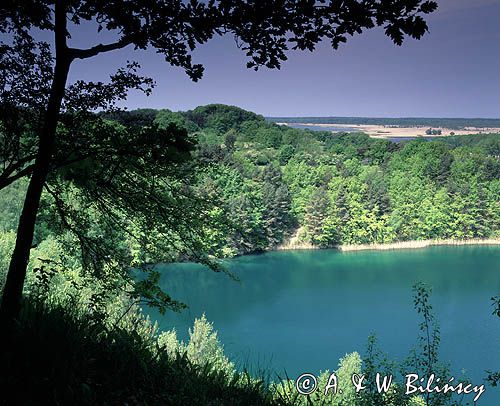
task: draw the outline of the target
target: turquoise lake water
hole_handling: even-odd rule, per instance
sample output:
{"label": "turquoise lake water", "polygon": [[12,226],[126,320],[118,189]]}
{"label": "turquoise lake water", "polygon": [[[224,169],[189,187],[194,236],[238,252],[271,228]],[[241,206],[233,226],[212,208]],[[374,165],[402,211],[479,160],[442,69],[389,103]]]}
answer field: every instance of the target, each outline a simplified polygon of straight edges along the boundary
{"label": "turquoise lake water", "polygon": [[[376,334],[380,349],[391,358],[403,360],[417,341],[419,317],[413,307],[412,286],[417,282],[424,282],[433,287],[431,302],[441,328],[440,360],[451,363],[455,378],[463,369],[474,384],[481,384],[488,370],[500,370],[500,319],[492,314],[492,297],[500,294],[500,247],[486,246],[434,247],[416,250],[341,252],[333,250],[273,252],[260,255],[240,257],[226,262],[227,268],[240,279],[235,281],[224,274],[215,273],[195,264],[185,264],[158,266],[162,271],[162,287],[175,298],[188,304],[189,308],[178,314],[168,312],[163,317],[150,308],[145,311],[166,330],[175,327],[180,338],[186,339],[194,318],[205,312],[207,319],[213,322],[227,355],[240,366],[245,366],[254,371],[265,370],[295,378],[301,373],[336,369],[340,357],[355,350],[364,355],[369,334]],[[500,405],[500,389],[487,387],[479,405]]]}

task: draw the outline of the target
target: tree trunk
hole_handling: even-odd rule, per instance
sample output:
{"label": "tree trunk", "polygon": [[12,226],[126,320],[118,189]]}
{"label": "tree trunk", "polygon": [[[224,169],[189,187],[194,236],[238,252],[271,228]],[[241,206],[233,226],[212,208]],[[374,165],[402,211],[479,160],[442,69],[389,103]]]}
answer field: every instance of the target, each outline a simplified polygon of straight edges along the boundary
{"label": "tree trunk", "polygon": [[0,326],[7,327],[18,316],[21,308],[22,294],[34,233],[37,214],[44,185],[50,169],[58,119],[70,65],[72,60],[69,55],[66,43],[66,16],[64,0],[56,1],[55,18],[56,63],[52,85],[43,125],[39,138],[38,150],[32,174],[26,194],[23,209],[19,221],[16,238],[16,242],[9,267],[0,307]]}

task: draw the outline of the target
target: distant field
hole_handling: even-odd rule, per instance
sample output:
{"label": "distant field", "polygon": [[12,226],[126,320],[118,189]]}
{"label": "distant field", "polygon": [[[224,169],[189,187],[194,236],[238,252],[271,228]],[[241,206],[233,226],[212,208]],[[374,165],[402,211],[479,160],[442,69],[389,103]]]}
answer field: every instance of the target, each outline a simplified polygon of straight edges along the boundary
{"label": "distant field", "polygon": [[500,119],[472,118],[381,118],[359,117],[269,117],[265,119],[273,122],[286,123],[330,124],[357,125],[371,125],[386,126],[409,127],[421,127],[444,128],[455,130],[459,130],[469,128],[500,128]]}

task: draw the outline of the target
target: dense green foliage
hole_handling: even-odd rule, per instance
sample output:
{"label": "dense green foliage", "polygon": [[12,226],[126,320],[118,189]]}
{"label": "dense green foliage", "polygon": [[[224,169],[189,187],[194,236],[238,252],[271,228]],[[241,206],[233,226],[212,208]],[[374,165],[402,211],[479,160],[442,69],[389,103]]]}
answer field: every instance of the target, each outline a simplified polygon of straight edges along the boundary
{"label": "dense green foliage", "polygon": [[429,239],[461,239],[498,237],[500,230],[500,166],[499,159],[500,139],[499,135],[455,136],[431,141],[419,140],[398,144],[389,141],[372,139],[361,133],[344,133],[316,132],[275,125],[254,114],[235,107],[211,104],[182,114],[161,110],[154,119],[161,127],[173,122],[190,130],[197,142],[195,157],[200,165],[195,186],[199,193],[219,203],[211,212],[211,220],[224,219],[228,222],[227,232],[209,232],[211,248],[225,256],[275,248],[290,239],[323,247],[330,247],[342,244],[360,244]]}
{"label": "dense green foliage", "polygon": [[[232,106],[208,105],[186,112],[143,110],[107,114],[96,128],[101,140],[94,148],[111,148],[104,143],[112,139],[118,151],[116,163],[109,159],[104,167],[100,155],[66,167],[50,179],[48,191],[44,196],[35,237],[35,245],[50,235],[61,236],[70,231],[81,250],[80,265],[114,266],[123,269],[153,262],[189,259],[209,261],[205,254],[222,257],[276,248],[291,239],[323,247],[351,244],[381,243],[397,241],[431,239],[497,238],[500,232],[500,137],[496,135],[454,136],[431,141],[419,140],[397,144],[386,140],[372,139],[361,133],[343,133],[317,132],[276,125],[253,113]],[[184,127],[189,133],[192,144],[191,160],[186,167],[185,157],[180,157],[178,166],[166,165],[159,173],[164,155],[172,160],[177,150],[149,151],[151,158],[139,160],[120,151],[120,138],[151,137],[153,147],[155,138],[182,133]],[[19,180],[3,190],[1,197],[1,231],[7,234],[15,230],[25,183]],[[176,139],[167,138],[165,148],[179,145]],[[96,188],[107,175],[109,179],[106,189]],[[140,194],[148,198],[138,200],[133,197]],[[123,172],[113,172],[114,165]],[[181,164],[183,176],[177,175]]]}
{"label": "dense green foliage", "polygon": [[91,314],[71,307],[50,306],[34,302],[25,305],[19,324],[9,344],[12,351],[0,353],[0,369],[2,377],[0,384],[0,404],[5,405],[113,405],[124,404],[147,405],[263,405],[280,404],[261,380],[254,379],[245,373],[239,373],[229,368],[224,369],[219,361],[225,359],[208,322],[200,320],[195,324],[187,352],[171,352],[165,340],[166,332],[159,336],[153,325],[135,312],[115,325],[97,320]]}
{"label": "dense green foliage", "polygon": [[[324,247],[346,244],[359,244],[428,239],[460,239],[498,237],[500,230],[500,164],[499,159],[500,137],[495,135],[457,136],[429,142],[420,140],[399,144],[372,139],[362,133],[336,134],[309,131],[277,126],[241,109],[218,105],[211,105],[178,115],[187,127],[194,128],[197,141],[196,158],[204,165],[199,174],[198,187],[202,194],[220,199],[220,205],[213,215],[227,218],[235,229],[222,240],[216,236],[213,240],[226,254],[252,252],[276,247],[294,234],[300,240]],[[161,111],[156,118],[164,120],[165,114]]]}
{"label": "dense green foliage", "polygon": [[[279,68],[290,50],[312,50],[326,38],[335,49],[352,35],[380,25],[395,44],[401,45],[406,35],[419,39],[428,31],[424,16],[438,7],[432,0],[340,2],[309,2],[159,1],[36,1],[6,3],[0,14],[1,49],[0,152],[1,170],[0,286],[3,290],[1,305],[0,400],[1,404],[290,404],[287,393],[236,371],[224,355],[211,326],[204,318],[196,322],[188,344],[178,342],[173,331],[157,335],[154,326],[140,314],[139,303],[178,310],[183,307],[158,287],[159,276],[149,264],[161,261],[195,260],[218,270],[213,258],[274,248],[299,229],[304,229],[304,238],[324,247],[349,242],[411,238],[418,227],[401,214],[401,233],[391,220],[394,200],[391,191],[392,159],[392,146],[378,144],[373,147],[361,136],[335,141],[326,136],[278,128],[252,113],[226,106],[207,106],[184,113],[142,110],[126,114],[114,110],[132,88],[150,94],[154,80],[140,76],[134,61],[112,73],[109,82],[89,82],[76,78],[70,86],[67,80],[73,60],[83,60],[131,45],[137,50],[154,49],[171,65],[182,68],[195,82],[203,76],[203,66],[192,61],[194,49],[221,34],[232,34],[247,55],[247,68]],[[472,194],[472,201],[463,210],[475,217],[460,219],[457,229],[471,228],[471,236],[495,235],[497,229],[488,222],[498,214],[490,203],[499,189],[481,175],[471,192],[460,180],[468,165],[458,169],[456,185],[449,194]],[[81,23],[114,36],[115,42],[103,44],[90,38],[88,49],[72,48],[67,41]],[[442,171],[449,159],[441,157],[423,166],[425,175],[437,173],[440,187],[453,175]],[[361,368],[360,355],[352,354],[340,361],[338,374],[344,378]],[[37,38],[41,31],[54,37],[54,47]],[[357,403],[351,390],[338,400],[342,403]],[[485,164],[485,172],[496,171],[495,161]]]}
{"label": "dense green foliage", "polygon": [[[123,152],[121,140],[135,136],[146,152],[139,160],[132,150],[104,161],[99,154],[61,169],[49,178],[42,200],[24,292],[26,299],[22,315],[0,364],[10,378],[1,383],[11,388],[24,388],[22,403],[29,404],[37,397],[54,403],[91,404],[129,403],[158,404],[212,404],[324,404],[324,399],[298,397],[293,381],[270,384],[238,372],[226,357],[211,324],[205,319],[197,320],[187,343],[178,342],[175,331],[159,333],[138,311],[141,302],[179,310],[183,306],[157,287],[159,275],[147,263],[162,261],[197,260],[213,264],[211,259],[276,248],[292,237],[322,247],[351,244],[435,238],[453,239],[498,237],[500,232],[500,141],[497,135],[457,136],[430,142],[418,140],[400,144],[371,139],[363,133],[335,134],[279,127],[260,116],[231,106],[209,105],[183,113],[147,110],[100,115],[98,127],[86,126],[100,136],[99,142],[87,144],[98,152],[104,147]],[[439,330],[435,327],[425,288],[417,287],[415,305],[424,318],[421,340],[407,363],[399,366],[377,357],[371,341],[367,355],[349,354],[339,362],[338,376],[345,377],[353,373],[385,370],[399,374],[407,367],[426,373],[431,368],[445,375],[446,367],[438,365]],[[23,178],[4,188],[0,196],[0,275],[2,285],[15,240],[15,231],[26,184]],[[371,391],[359,399],[347,390],[334,404],[425,404],[422,398],[403,399],[397,385],[395,398],[379,398]],[[134,267],[145,272],[139,279],[129,271]],[[105,179],[108,185],[105,193],[96,186]],[[173,148],[181,142],[190,143],[184,148]],[[23,381],[29,367],[30,384]],[[328,378],[328,372],[322,373],[320,383]],[[182,166],[183,176],[176,172]]]}
{"label": "dense green foliage", "polygon": [[[224,257],[276,248],[291,239],[321,247],[427,239],[497,238],[500,234],[500,137],[496,135],[454,136],[433,141],[417,140],[398,144],[357,133],[314,132],[276,125],[253,113],[232,106],[208,105],[186,112],[144,110],[111,113],[90,121],[85,128],[99,138],[91,143],[92,135],[80,135],[87,148],[94,148],[93,157],[67,165],[49,179],[42,203],[34,240],[35,247],[50,237],[66,245],[81,269],[90,270],[115,287],[129,282],[128,269],[151,263],[193,259],[209,263],[213,257]],[[20,180],[3,189],[0,197],[2,265],[11,249],[26,182]],[[149,280],[132,288],[138,297],[154,286],[155,273],[145,267]],[[147,294],[152,304],[179,305],[158,291]],[[144,149],[140,157],[121,140],[137,138],[136,146]],[[98,154],[104,151],[117,151],[107,161]]]}

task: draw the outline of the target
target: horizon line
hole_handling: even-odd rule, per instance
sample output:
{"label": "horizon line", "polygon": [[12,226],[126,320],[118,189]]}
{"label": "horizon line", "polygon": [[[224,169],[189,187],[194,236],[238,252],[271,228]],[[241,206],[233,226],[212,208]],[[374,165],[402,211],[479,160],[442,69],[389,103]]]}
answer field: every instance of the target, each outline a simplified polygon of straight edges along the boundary
{"label": "horizon line", "polygon": [[427,116],[287,116],[283,115],[277,116],[268,116],[262,115],[267,119],[326,119],[324,118],[333,119],[339,119],[343,118],[352,119],[439,119],[462,120],[500,120],[500,117],[449,117],[443,116],[441,117],[437,116],[433,117]]}

